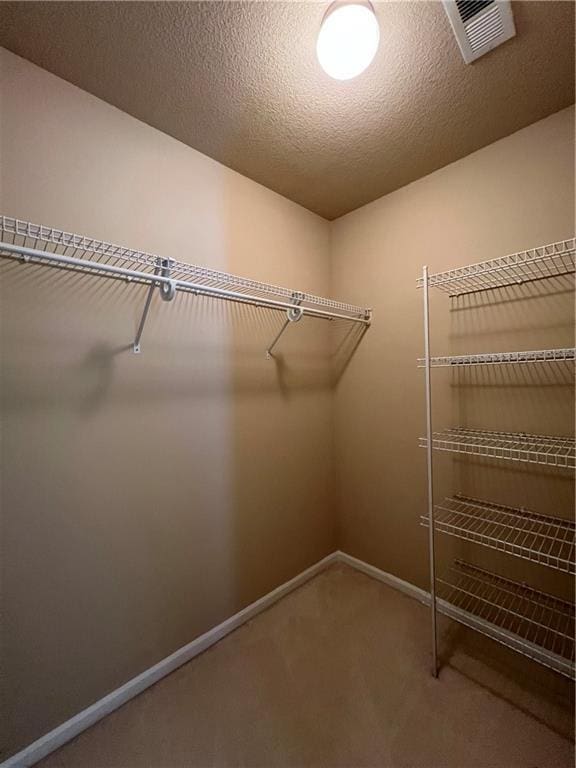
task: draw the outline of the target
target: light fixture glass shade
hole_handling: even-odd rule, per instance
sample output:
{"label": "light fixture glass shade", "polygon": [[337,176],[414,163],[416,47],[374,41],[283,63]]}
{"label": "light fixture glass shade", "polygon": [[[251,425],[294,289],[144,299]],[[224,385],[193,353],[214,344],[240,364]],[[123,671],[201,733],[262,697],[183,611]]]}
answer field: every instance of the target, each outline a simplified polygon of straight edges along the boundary
{"label": "light fixture glass shade", "polygon": [[351,3],[338,6],[324,18],[317,40],[317,57],[324,71],[334,79],[346,80],[356,77],[368,67],[377,52],[380,34],[378,22],[373,10],[369,4]]}

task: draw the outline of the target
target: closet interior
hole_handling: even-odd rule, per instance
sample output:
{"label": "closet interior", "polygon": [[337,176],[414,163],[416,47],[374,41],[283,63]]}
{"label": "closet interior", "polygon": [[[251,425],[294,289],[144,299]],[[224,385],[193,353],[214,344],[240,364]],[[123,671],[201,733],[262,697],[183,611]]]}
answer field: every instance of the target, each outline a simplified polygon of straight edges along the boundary
{"label": "closet interior", "polygon": [[360,766],[447,768],[567,768],[574,763],[576,515],[575,3],[559,0],[272,2],[10,2],[0,3],[0,680],[0,768],[174,768]]}

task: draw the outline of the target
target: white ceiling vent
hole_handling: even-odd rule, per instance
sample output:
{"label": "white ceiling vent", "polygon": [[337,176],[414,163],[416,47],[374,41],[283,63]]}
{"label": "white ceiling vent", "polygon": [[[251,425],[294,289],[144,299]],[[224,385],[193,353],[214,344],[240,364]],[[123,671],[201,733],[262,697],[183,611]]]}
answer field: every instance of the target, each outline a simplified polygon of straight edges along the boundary
{"label": "white ceiling vent", "polygon": [[442,0],[450,21],[465,62],[470,63],[515,35],[515,29],[512,12],[509,0]]}

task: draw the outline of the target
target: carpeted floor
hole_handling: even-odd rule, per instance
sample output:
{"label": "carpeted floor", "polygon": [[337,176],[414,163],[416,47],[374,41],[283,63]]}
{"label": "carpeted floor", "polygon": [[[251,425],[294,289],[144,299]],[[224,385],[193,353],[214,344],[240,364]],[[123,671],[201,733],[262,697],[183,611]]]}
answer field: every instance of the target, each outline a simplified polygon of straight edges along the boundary
{"label": "carpeted floor", "polygon": [[179,768],[238,766],[253,767],[362,766],[426,768],[514,768],[571,768],[574,764],[571,705],[573,691],[569,682],[443,619],[444,664],[438,681],[429,674],[429,618],[427,609],[417,602],[345,566],[337,565],[326,571],[40,763],[41,768]]}

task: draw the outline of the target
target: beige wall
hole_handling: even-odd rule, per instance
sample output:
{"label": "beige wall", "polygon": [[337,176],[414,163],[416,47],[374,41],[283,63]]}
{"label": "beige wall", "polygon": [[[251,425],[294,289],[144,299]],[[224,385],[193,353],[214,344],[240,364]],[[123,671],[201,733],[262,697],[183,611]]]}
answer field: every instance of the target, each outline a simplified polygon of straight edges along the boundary
{"label": "beige wall", "polygon": [[[336,466],[340,548],[421,587],[428,587],[427,534],[418,521],[426,509],[425,451],[416,447],[425,427],[423,371],[416,369],[416,359],[423,354],[422,296],[415,285],[425,263],[435,272],[574,236],[574,111],[568,108],[334,222],[332,230],[333,292],[346,294],[349,301],[361,300],[374,308],[374,322],[337,387],[335,419]],[[572,434],[574,425],[573,367],[567,365],[469,370],[463,373],[433,371],[435,427],[454,426],[552,434]],[[574,295],[560,279],[543,289],[536,284],[464,297],[452,303],[443,294],[431,294],[432,354],[442,354],[574,346]],[[573,481],[569,474],[504,462],[462,461],[442,455],[435,459],[438,483],[437,497],[459,490],[474,496],[571,517],[574,509]],[[539,566],[528,566],[504,555],[497,557],[480,548],[438,539],[440,569],[456,552],[478,564],[489,563],[501,570],[565,594],[572,594],[572,582]]]}
{"label": "beige wall", "polygon": [[[331,398],[326,324],[306,319],[286,335],[277,363],[265,360],[264,351],[284,319],[280,314],[186,296],[165,305],[156,298],[138,357],[129,350],[145,299],[145,289],[2,261],[2,534],[4,663],[2,756],[17,750],[336,548],[331,481]],[[328,222],[15,56],[2,51],[1,213],[324,295],[329,292],[329,227]]]}

